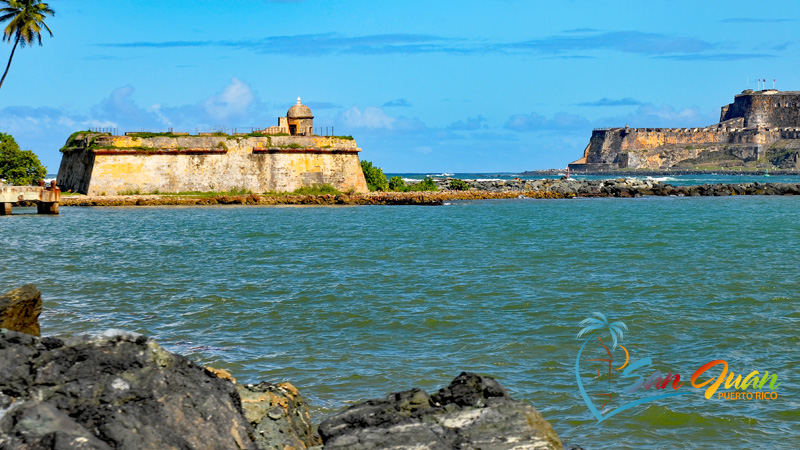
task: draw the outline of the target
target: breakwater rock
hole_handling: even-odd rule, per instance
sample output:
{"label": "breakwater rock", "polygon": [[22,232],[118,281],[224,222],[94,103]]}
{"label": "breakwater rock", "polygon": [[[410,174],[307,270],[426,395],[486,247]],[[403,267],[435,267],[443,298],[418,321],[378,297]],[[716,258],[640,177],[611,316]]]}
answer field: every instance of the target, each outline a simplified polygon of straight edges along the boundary
{"label": "breakwater rock", "polygon": [[[673,196],[715,196],[738,195],[800,195],[800,183],[763,183],[759,182],[706,184],[689,186],[676,186],[658,181],[631,179],[599,180],[582,180],[562,178],[558,179],[524,180],[519,179],[479,181],[475,180],[463,180],[469,187],[469,191],[454,191],[458,192],[481,192],[496,193],[515,192],[527,197],[529,193],[537,193],[539,198],[607,197]],[[452,192],[452,180],[439,180],[436,185],[444,192]]]}
{"label": "breakwater rock", "polygon": [[135,333],[110,330],[97,337],[80,336],[63,339],[52,337],[41,338],[0,328],[0,448],[5,450],[128,449],[207,449],[320,450],[416,448],[420,450],[478,448],[493,450],[524,448],[534,450],[562,450],[561,442],[549,423],[530,404],[513,400],[496,379],[463,372],[447,387],[430,396],[419,389],[390,394],[386,399],[364,401],[324,421],[315,434],[305,401],[290,383],[239,385],[225,371],[201,367],[185,357],[168,352],[151,339]]}
{"label": "breakwater rock", "polygon": [[234,385],[217,377],[186,358],[168,352],[147,337],[127,332],[108,332],[99,337],[80,336],[63,340],[51,337],[42,338],[7,330],[0,330],[0,408],[4,413],[0,419],[0,448],[7,449],[165,449],[169,448],[198,449],[256,449],[252,428],[243,415],[240,398]]}
{"label": "breakwater rock", "polygon": [[[420,389],[394,393],[383,399],[361,402],[322,422],[318,435],[311,422],[308,405],[295,387],[288,383],[239,384],[226,370],[199,366],[188,358],[168,352],[146,335],[111,329],[98,336],[42,337],[0,327],[0,450],[218,449],[283,450],[321,450],[413,448],[420,449],[561,450],[563,445],[549,423],[528,403],[513,400],[496,379],[463,372],[451,384],[430,396]],[[42,296],[32,284],[10,292],[23,292],[27,298]],[[35,311],[23,316],[39,316]]]}
{"label": "breakwater rock", "polygon": [[416,389],[395,393],[385,398],[366,401],[355,405],[321,423],[319,428],[324,444],[323,450],[365,450],[392,449],[447,450],[470,449],[499,450],[521,449],[538,450],[561,450],[563,445],[549,423],[529,404],[511,399],[507,391],[494,379],[466,372],[460,375],[448,386],[429,396],[424,390]]}
{"label": "breakwater rock", "polygon": [[455,189],[451,179],[436,180],[438,191],[412,192],[373,192],[366,194],[282,195],[260,194],[204,196],[182,195],[70,196],[62,196],[60,206],[114,206],[269,205],[328,205],[441,205],[448,201],[522,198],[547,199],[559,199],[581,197],[695,196],[758,195],[800,195],[800,183],[726,183],[689,186],[675,186],[657,181],[630,179],[601,180],[552,179],[530,180],[492,180],[488,181],[466,180]]}

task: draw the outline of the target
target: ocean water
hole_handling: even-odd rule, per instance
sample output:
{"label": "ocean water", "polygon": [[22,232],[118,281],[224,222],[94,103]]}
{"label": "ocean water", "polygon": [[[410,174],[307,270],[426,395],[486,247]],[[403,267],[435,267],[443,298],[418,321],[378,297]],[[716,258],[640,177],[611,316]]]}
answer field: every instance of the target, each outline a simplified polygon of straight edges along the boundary
{"label": "ocean water", "polygon": [[[800,443],[798,374],[800,309],[800,197],[646,198],[634,199],[510,200],[452,202],[442,207],[386,206],[340,207],[261,207],[257,206],[62,208],[60,216],[38,216],[23,207],[0,219],[0,291],[33,282],[43,291],[45,310],[40,320],[45,334],[66,335],[120,328],[151,335],[168,349],[233,373],[241,382],[290,381],[310,399],[316,421],[356,401],[418,386],[433,392],[465,370],[494,376],[518,399],[529,401],[544,414],[564,440],[592,449],[772,448]],[[681,374],[682,387],[623,393],[633,380],[614,370],[609,384],[605,363],[587,361],[605,355],[597,337],[612,343],[606,331],[590,338],[575,375],[576,358],[585,338],[575,339],[583,320],[596,311],[628,326],[620,342],[629,353],[631,363],[650,357],[652,366],[636,371],[646,378],[656,370]],[[691,388],[689,378],[703,363],[724,359],[732,371],[743,376],[755,370],[777,374],[776,399],[704,399],[703,389]],[[605,413],[632,401],[667,391],[685,394],[635,406],[598,423],[580,395],[578,378],[598,407],[605,401],[598,394],[613,392]],[[613,351],[615,369],[626,360],[620,346]],[[716,365],[701,380],[720,373]]]}

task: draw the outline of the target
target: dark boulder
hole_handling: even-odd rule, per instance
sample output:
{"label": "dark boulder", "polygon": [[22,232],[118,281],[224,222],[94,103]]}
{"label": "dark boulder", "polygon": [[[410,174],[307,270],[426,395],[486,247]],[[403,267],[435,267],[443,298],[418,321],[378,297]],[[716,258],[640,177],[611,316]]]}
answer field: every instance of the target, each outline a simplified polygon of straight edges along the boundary
{"label": "dark boulder", "polygon": [[324,443],[324,450],[357,450],[413,448],[421,450],[448,450],[463,449],[508,450],[516,448],[551,450],[562,450],[562,444],[552,427],[530,404],[512,399],[504,388],[495,379],[465,372],[458,376],[449,386],[430,396],[420,389],[394,393],[383,399],[370,400],[357,404],[326,420],[318,428]]}
{"label": "dark boulder", "polygon": [[110,446],[97,438],[81,425],[49,403],[32,401],[22,401],[11,411],[5,414],[0,422],[0,449],[10,449],[96,450],[111,450]]}
{"label": "dark boulder", "polygon": [[0,422],[0,449],[106,448],[129,449],[256,449],[252,436],[252,428],[243,415],[239,396],[232,382],[223,380],[184,357],[167,352],[152,340],[137,334],[110,330],[99,337],[78,337],[61,340],[53,338],[40,338],[0,329],[0,408],[9,408]]}
{"label": "dark boulder", "polygon": [[10,291],[0,296],[0,328],[21,332],[36,336],[40,336],[40,326],[38,322],[38,318],[42,311],[42,303],[40,291],[33,284],[28,284]]}

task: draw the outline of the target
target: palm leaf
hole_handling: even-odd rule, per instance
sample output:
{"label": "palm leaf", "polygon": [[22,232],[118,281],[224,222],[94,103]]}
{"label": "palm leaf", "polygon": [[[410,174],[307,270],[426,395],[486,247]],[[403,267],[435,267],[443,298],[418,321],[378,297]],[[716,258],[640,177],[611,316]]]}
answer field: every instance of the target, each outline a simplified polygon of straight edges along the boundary
{"label": "palm leaf", "polygon": [[[588,325],[580,331],[577,335],[578,338],[590,332],[605,328],[607,323],[601,320],[594,318],[586,318],[578,324],[582,326]],[[596,315],[603,317],[602,314],[594,313]]]}
{"label": "palm leaf", "polygon": [[582,326],[586,326],[577,334],[578,339],[585,334],[586,334],[603,329],[607,329],[612,339],[614,349],[618,346],[618,341],[622,339],[624,335],[624,331],[628,329],[624,322],[620,321],[609,323],[607,318],[604,314],[597,312],[593,312],[592,315],[596,317],[587,318],[578,323]]}

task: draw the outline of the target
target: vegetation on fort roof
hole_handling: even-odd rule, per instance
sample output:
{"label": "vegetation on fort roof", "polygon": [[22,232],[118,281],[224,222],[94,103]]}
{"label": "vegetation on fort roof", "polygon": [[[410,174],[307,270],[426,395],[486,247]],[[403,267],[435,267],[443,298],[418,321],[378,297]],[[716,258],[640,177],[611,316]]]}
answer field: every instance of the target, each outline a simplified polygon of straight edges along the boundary
{"label": "vegetation on fort roof", "polygon": [[362,170],[368,187],[370,191],[387,191],[389,187],[386,177],[381,168],[372,166],[374,165],[370,162],[362,159],[361,164]]}
{"label": "vegetation on fort roof", "polygon": [[140,138],[143,139],[147,138],[160,137],[174,138],[185,137],[189,135],[183,134],[176,134],[172,132],[137,132],[135,133],[127,133],[126,135],[130,137]]}
{"label": "vegetation on fort roof", "polygon": [[290,136],[289,134],[285,133],[275,133],[271,134],[258,132],[254,132],[244,135],[247,137],[261,137],[282,136]]}
{"label": "vegetation on fort roof", "polygon": [[345,135],[347,136],[331,136],[332,138],[336,138],[344,140],[354,140],[353,136],[349,135]]}
{"label": "vegetation on fort roof", "polygon": [[98,148],[94,141],[95,138],[101,136],[111,136],[111,133],[100,133],[87,130],[83,130],[72,133],[65,144],[59,151],[63,153],[68,153],[72,151],[84,149],[83,145],[79,145],[78,141],[88,137],[89,141],[88,149]]}
{"label": "vegetation on fort roof", "polygon": [[15,140],[12,136],[4,133],[0,133],[0,179],[5,179],[8,184],[15,185],[32,185],[43,179],[46,175],[47,171],[38,158],[31,150],[21,150]]}

